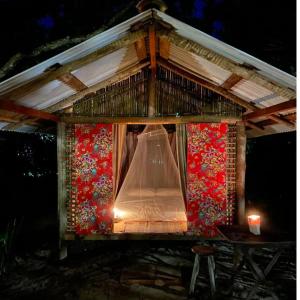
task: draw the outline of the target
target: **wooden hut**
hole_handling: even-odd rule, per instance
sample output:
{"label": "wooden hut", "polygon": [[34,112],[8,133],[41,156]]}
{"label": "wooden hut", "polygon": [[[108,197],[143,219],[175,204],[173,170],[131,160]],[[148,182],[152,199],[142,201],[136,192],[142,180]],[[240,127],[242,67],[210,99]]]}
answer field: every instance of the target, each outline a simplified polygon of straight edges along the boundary
{"label": "wooden hut", "polygon": [[[243,223],[245,211],[245,199],[244,190],[246,137],[250,138],[295,130],[296,112],[296,81],[294,77],[262,61],[224,43],[164,13],[166,7],[159,1],[155,1],[157,8],[147,8],[147,1],[141,1],[138,6],[140,13],[132,18],[73,47],[19,74],[0,83],[0,130],[33,131],[40,127],[44,128],[53,122],[57,122],[58,168],[58,206],[61,242],[79,237],[86,239],[160,238],[160,226],[170,226],[161,219],[147,230],[147,219],[141,226],[145,229],[135,233],[124,226],[116,232],[117,223],[113,213],[114,203],[130,162],[137,136],[146,124],[163,124],[173,140],[173,152],[180,175],[180,185],[184,197],[186,212],[186,220],[182,230],[169,230],[168,238],[186,238],[215,235],[215,224]],[[148,171],[141,165],[140,175]],[[167,233],[170,227],[164,227],[163,234]],[[129,143],[129,135],[134,138]],[[149,232],[157,235],[144,235]]]}

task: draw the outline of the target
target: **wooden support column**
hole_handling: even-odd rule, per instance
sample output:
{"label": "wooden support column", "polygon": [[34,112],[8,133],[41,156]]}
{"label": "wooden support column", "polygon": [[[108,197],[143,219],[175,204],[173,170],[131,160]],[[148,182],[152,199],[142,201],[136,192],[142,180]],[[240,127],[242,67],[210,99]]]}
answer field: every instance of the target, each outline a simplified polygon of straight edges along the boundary
{"label": "wooden support column", "polygon": [[61,260],[67,257],[67,248],[65,240],[64,242],[64,237],[66,229],[67,221],[67,215],[65,201],[67,197],[66,192],[66,176],[65,153],[65,131],[66,127],[65,123],[59,122],[57,128],[57,163],[58,171],[57,169],[58,179],[58,213],[59,235],[58,254],[58,258]]}
{"label": "wooden support column", "polygon": [[148,91],[149,98],[148,101],[148,116],[150,117],[154,117],[155,115],[156,92],[156,72],[157,68],[156,57],[156,37],[155,26],[156,25],[152,24],[149,27],[149,44],[150,58],[151,76],[149,80]]}
{"label": "wooden support column", "polygon": [[244,224],[245,222],[245,184],[246,162],[246,144],[247,138],[246,140],[245,125],[242,123],[238,123],[237,126],[237,144],[236,167],[236,195],[237,203],[238,223],[240,224]]}

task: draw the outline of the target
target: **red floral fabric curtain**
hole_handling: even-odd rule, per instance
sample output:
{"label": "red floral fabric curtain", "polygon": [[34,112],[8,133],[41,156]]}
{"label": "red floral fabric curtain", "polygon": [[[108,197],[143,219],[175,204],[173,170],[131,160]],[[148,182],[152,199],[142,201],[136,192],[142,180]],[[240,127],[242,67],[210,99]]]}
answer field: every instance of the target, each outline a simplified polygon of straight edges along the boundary
{"label": "red floral fabric curtain", "polygon": [[112,161],[112,124],[81,124],[75,126],[75,154],[73,163],[74,171],[74,182],[72,183],[77,201],[76,234],[82,234],[100,233],[104,234],[112,231],[113,182],[112,178],[113,174]]}
{"label": "red floral fabric curtain", "polygon": [[187,124],[188,143],[187,164],[187,209],[188,227],[190,231],[198,232],[206,236],[212,236],[216,235],[216,231],[215,224],[226,224],[227,212],[226,189],[226,143],[228,124],[222,124],[210,123],[208,124],[202,123],[200,124]]}

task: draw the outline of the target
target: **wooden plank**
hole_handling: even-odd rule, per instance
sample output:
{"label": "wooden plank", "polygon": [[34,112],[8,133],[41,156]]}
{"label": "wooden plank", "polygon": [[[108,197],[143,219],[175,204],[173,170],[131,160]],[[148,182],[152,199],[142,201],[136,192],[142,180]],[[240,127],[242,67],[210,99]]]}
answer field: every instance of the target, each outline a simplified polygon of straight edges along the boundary
{"label": "wooden plank", "polygon": [[65,202],[66,198],[66,177],[65,154],[65,124],[60,122],[59,121],[57,128],[57,162],[58,184],[58,205],[57,210],[58,208],[59,236],[59,246],[58,244],[59,252],[59,259],[64,259],[67,255],[67,249],[63,239],[65,239],[64,235],[66,231],[67,219],[67,215]]}
{"label": "wooden plank", "polygon": [[243,79],[244,78],[234,73],[233,74],[229,76],[221,86],[225,89],[229,90],[235,85]]}
{"label": "wooden plank", "polygon": [[147,52],[146,48],[145,39],[143,38],[141,39],[136,41],[135,43],[135,47],[136,51],[139,61],[142,61],[147,58]]}
{"label": "wooden plank", "polygon": [[35,79],[20,86],[3,95],[10,98],[18,98],[27,94],[35,90],[40,88],[51,81],[55,80],[60,76],[67,73],[75,70],[85,65],[101,58],[105,56],[122,48],[132,44],[136,41],[146,36],[146,32],[143,30],[138,30],[140,31],[130,32],[124,37],[105,46],[97,50],[96,51],[81,58],[70,62],[57,68],[57,69],[50,68],[41,75]]}
{"label": "wooden plank", "polygon": [[245,131],[245,127],[243,123],[239,123],[237,126],[237,145],[236,168],[236,193],[238,208],[238,223],[240,224],[244,224],[245,222],[245,183],[246,161],[246,147],[247,139]]}
{"label": "wooden plank", "polygon": [[169,59],[170,51],[170,42],[168,40],[161,37],[159,39],[159,49],[160,57],[162,57],[162,58],[167,60]]}
{"label": "wooden plank", "polygon": [[244,121],[245,120],[249,120],[261,117],[269,116],[273,114],[282,112],[293,109],[294,107],[296,110],[296,99],[291,99],[291,100],[277,104],[272,106],[257,110],[253,112],[247,114],[243,116]]}
{"label": "wooden plank", "polygon": [[0,116],[0,122],[16,123],[18,123],[20,120],[10,117],[6,116]]}
{"label": "wooden plank", "polygon": [[6,110],[9,111],[28,116],[35,117],[42,119],[49,120],[56,122],[60,121],[59,120],[59,117],[50,113],[19,105],[16,104],[12,101],[0,99],[0,109]]}
{"label": "wooden plank", "polygon": [[117,117],[111,117],[77,116],[69,116],[65,115],[61,116],[61,120],[66,123],[72,123],[76,124],[85,123],[103,123],[126,124],[176,124],[196,122],[219,122],[234,123],[241,120],[236,117],[228,117],[205,115],[186,116],[178,117]]}
{"label": "wooden plank", "polygon": [[63,74],[57,77],[57,79],[65,84],[69,87],[76,91],[80,91],[84,90],[88,88],[86,85],[70,72]]}
{"label": "wooden plank", "polygon": [[154,79],[156,76],[157,63],[156,56],[156,36],[155,25],[153,24],[152,23],[149,27],[149,45],[150,57],[151,75]]}
{"label": "wooden plank", "polygon": [[91,93],[94,93],[100,89],[109,85],[125,79],[138,72],[143,68],[148,66],[150,62],[146,62],[142,63],[138,63],[125,68],[119,71],[118,74],[108,79],[94,85],[86,89],[68,97],[58,103],[51,106],[44,110],[51,113],[57,111],[68,108],[69,107],[76,101]]}

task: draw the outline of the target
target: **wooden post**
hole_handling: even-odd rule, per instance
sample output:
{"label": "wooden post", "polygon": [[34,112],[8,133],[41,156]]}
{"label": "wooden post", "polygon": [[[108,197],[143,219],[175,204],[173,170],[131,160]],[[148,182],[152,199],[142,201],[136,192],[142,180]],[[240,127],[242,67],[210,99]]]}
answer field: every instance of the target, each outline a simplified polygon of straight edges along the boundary
{"label": "wooden post", "polygon": [[237,145],[236,168],[236,192],[238,207],[237,211],[238,213],[238,223],[240,224],[244,224],[245,220],[245,183],[246,161],[246,140],[245,125],[242,123],[238,123],[237,126]]}
{"label": "wooden post", "polygon": [[64,240],[64,236],[66,229],[67,219],[65,202],[66,198],[66,176],[65,153],[65,123],[59,122],[57,128],[57,159],[58,173],[57,171],[58,177],[58,212],[59,234],[59,259],[61,260],[67,257],[67,249],[66,244]]}

